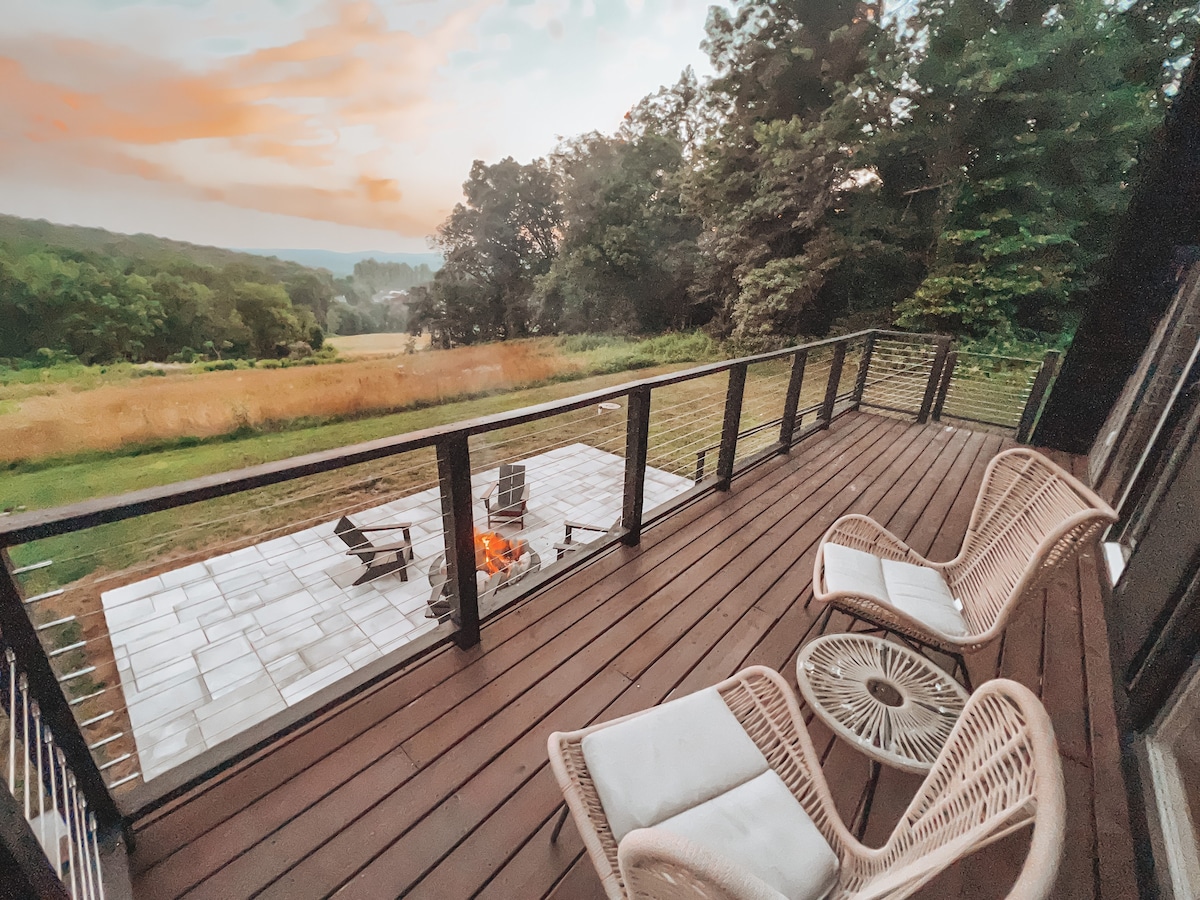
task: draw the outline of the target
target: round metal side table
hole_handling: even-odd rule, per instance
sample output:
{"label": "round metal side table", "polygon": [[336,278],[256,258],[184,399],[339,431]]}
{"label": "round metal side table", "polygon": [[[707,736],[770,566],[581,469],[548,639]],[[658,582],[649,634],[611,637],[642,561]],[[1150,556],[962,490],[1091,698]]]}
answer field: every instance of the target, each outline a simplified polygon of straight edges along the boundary
{"label": "round metal side table", "polygon": [[911,648],[870,635],[849,633],[820,636],[802,647],[797,659],[797,684],[812,711],[840,738],[867,756],[872,762],[871,776],[862,809],[860,836],[869,813],[881,763],[906,772],[921,774],[929,772],[967,701],[967,692],[948,674]]}

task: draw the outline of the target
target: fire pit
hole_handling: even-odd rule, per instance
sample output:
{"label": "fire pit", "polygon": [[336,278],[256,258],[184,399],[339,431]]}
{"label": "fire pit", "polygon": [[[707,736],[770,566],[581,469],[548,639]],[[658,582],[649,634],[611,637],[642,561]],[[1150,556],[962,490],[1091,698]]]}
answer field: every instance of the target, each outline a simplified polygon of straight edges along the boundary
{"label": "fire pit", "polygon": [[[508,538],[497,532],[475,530],[475,563],[478,593],[481,601],[492,596],[503,587],[516,584],[527,575],[540,569],[540,557],[524,541]],[[429,570],[429,578],[432,590],[426,615],[430,618],[442,618],[450,613],[449,590],[445,553],[434,558]]]}

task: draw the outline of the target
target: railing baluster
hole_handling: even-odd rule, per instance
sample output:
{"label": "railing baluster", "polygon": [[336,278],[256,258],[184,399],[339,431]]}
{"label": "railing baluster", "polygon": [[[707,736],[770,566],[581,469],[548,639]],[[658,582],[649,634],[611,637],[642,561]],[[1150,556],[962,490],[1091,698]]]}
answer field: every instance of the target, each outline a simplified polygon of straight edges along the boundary
{"label": "railing baluster", "polygon": [[77,778],[81,789],[88,798],[102,829],[121,825],[122,818],[87,747],[87,743],[77,723],[34,627],[24,609],[20,589],[12,573],[13,566],[7,552],[0,551],[0,630],[7,648],[13,652],[16,667],[26,676],[32,698],[38,701],[43,722],[55,736],[58,749]]}
{"label": "railing baluster", "polygon": [[858,409],[862,402],[877,334],[873,332],[866,337],[854,388],[853,401],[853,408]]}
{"label": "railing baluster", "polygon": [[940,335],[936,340],[936,347],[926,388],[916,421],[919,425],[927,423],[949,348],[950,338]]}
{"label": "railing baluster", "polygon": [[820,414],[821,428],[828,428],[832,420],[847,349],[847,341],[842,341],[834,345],[829,375],[825,395]]}
{"label": "railing baluster", "polygon": [[60,747],[56,751],[62,801],[62,817],[66,827],[67,847],[68,853],[67,866],[70,877],[71,893],[72,897],[78,897],[78,891],[75,858],[75,843],[73,839],[71,793],[69,789],[73,780],[69,775],[65,755]]}
{"label": "railing baluster", "polygon": [[622,526],[625,530],[622,541],[630,546],[639,544],[643,517],[645,478],[648,456],[651,396],[651,389],[647,386],[633,389],[628,396],[625,472],[622,517]]}
{"label": "railing baluster", "polygon": [[786,453],[790,452],[795,428],[795,421],[801,393],[807,357],[807,350],[799,350],[793,358],[791,373],[780,428],[780,436],[781,452]]}
{"label": "railing baluster", "polygon": [[462,648],[478,645],[480,638],[480,619],[475,564],[473,506],[468,439],[464,433],[455,433],[437,444],[437,459],[440,482],[448,582],[453,592],[451,599],[451,619],[456,626],[454,641]]}
{"label": "railing baluster", "polygon": [[736,453],[741,416],[742,404],[748,365],[744,363],[739,363],[730,369],[721,439],[716,475],[716,490],[727,490],[731,481]]}

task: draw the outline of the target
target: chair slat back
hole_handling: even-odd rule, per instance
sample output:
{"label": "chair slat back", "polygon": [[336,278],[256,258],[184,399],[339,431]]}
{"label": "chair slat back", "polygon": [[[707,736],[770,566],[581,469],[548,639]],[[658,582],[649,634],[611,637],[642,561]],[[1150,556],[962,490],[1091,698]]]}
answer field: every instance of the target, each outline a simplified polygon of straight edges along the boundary
{"label": "chair slat back", "polygon": [[1049,716],[1031,692],[1012,681],[994,680],[973,695],[934,766],[878,859],[876,874],[856,886],[862,897],[907,897],[946,866],[1027,825],[1036,825],[1030,850],[1011,897],[1047,897],[1053,885],[1065,836],[1065,797],[1061,766]]}
{"label": "chair slat back", "polygon": [[995,624],[1015,592],[1032,587],[1031,577],[1044,575],[1068,557],[1112,517],[1107,505],[1054,463],[1035,451],[1020,448],[997,455],[988,469],[959,557],[948,567],[945,574],[953,592],[964,604],[964,614],[973,633],[983,633]]}
{"label": "chair slat back", "polygon": [[525,483],[526,469],[523,465],[502,464],[500,468],[498,496],[498,505],[500,509],[508,509],[518,505],[522,502]]}
{"label": "chair slat back", "polygon": [[360,530],[346,517],[342,516],[335,525],[335,534],[352,550],[370,550],[373,546],[364,533]]}

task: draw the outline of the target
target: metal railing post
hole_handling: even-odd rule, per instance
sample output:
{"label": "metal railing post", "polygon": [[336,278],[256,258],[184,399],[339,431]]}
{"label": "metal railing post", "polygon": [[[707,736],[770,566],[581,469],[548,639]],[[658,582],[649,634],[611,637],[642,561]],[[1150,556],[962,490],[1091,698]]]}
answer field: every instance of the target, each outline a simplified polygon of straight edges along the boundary
{"label": "metal railing post", "polygon": [[829,376],[819,418],[822,428],[828,428],[832,420],[834,407],[835,406],[847,349],[846,341],[841,341],[834,346]]}
{"label": "metal railing post", "polygon": [[853,408],[857,410],[862,402],[876,339],[876,335],[873,331],[865,340],[862,358],[860,362],[854,389],[853,402]]}
{"label": "metal railing post", "polygon": [[454,640],[462,648],[474,646],[480,642],[480,619],[475,564],[473,506],[468,439],[465,434],[457,433],[438,443],[436,448],[446,549],[447,583],[452,586],[451,620],[456,626]]}
{"label": "metal railing post", "polygon": [[780,430],[781,453],[790,453],[794,433],[797,408],[798,409],[807,357],[807,350],[799,350],[793,358],[791,373],[783,413]]}
{"label": "metal railing post", "polygon": [[31,696],[37,700],[42,724],[53,736],[55,744],[62,753],[103,832],[122,825],[122,817],[87,746],[87,741],[79,727],[35,629],[26,612],[21,592],[14,575],[11,561],[6,550],[0,552],[0,629],[6,646],[14,652],[18,669],[26,675]]}
{"label": "metal railing post", "polygon": [[732,477],[738,439],[744,390],[748,367],[748,363],[740,363],[730,368],[720,447],[716,473],[716,490],[727,490]]}
{"label": "metal railing post", "polygon": [[940,380],[950,343],[950,337],[940,336],[936,340],[936,349],[921,406],[918,412],[916,421],[919,425],[927,423]]}
{"label": "metal railing post", "polygon": [[1055,374],[1061,354],[1056,350],[1050,350],[1046,354],[1033,383],[1030,395],[1022,412],[1016,432],[1016,441],[1021,444],[1028,441],[1046,396],[1047,390]]}
{"label": "metal railing post", "polygon": [[628,396],[625,475],[622,514],[622,526],[625,531],[621,541],[631,546],[639,544],[643,517],[645,479],[648,457],[648,445],[650,418],[651,392],[648,386],[632,389]]}
{"label": "metal railing post", "polygon": [[933,422],[940,421],[958,359],[958,351],[949,351],[945,361],[936,396],[931,413]]}

